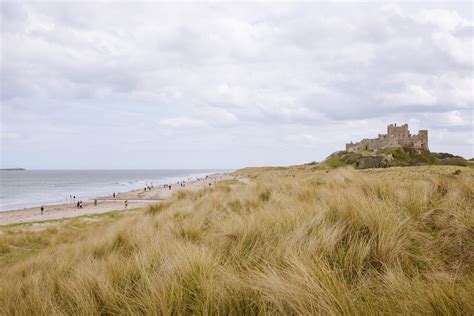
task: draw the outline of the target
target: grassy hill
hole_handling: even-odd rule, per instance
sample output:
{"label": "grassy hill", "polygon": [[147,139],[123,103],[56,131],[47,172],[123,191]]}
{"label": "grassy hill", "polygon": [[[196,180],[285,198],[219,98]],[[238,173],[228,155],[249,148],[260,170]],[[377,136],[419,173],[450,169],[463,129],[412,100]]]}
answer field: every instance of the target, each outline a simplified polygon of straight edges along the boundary
{"label": "grassy hill", "polygon": [[195,193],[178,193],[171,201],[141,210],[87,222],[49,223],[46,229],[37,231],[21,226],[0,228],[0,314],[284,314],[423,314],[468,315],[474,313],[474,173],[472,168],[453,166],[424,166],[420,167],[360,170],[350,168],[328,169],[317,165],[286,168],[250,168],[237,172],[251,182],[228,181]]}
{"label": "grassy hill", "polygon": [[377,168],[381,168],[399,166],[439,165],[474,166],[472,162],[461,157],[446,153],[436,153],[425,150],[421,150],[410,148],[387,148],[382,150],[372,151],[352,152],[342,151],[336,152],[331,155],[323,162],[326,166],[334,168],[351,165],[357,169]]}

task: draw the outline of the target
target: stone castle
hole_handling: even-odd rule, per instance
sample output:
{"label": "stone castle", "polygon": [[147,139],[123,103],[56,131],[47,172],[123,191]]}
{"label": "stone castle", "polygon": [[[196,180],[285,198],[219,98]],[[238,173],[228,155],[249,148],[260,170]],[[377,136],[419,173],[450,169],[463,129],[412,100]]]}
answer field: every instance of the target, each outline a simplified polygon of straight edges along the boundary
{"label": "stone castle", "polygon": [[428,130],[419,130],[418,134],[411,135],[407,124],[398,127],[396,124],[391,124],[387,126],[387,134],[379,134],[377,138],[371,139],[364,139],[359,142],[346,144],[346,151],[351,152],[355,152],[365,150],[375,150],[390,147],[408,147],[420,149],[429,150],[428,145]]}

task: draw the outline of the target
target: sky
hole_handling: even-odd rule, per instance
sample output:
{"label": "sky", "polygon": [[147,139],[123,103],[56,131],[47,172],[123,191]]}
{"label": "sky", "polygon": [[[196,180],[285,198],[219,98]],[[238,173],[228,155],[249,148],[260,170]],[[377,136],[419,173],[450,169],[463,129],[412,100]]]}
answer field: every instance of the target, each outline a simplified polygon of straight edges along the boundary
{"label": "sky", "polygon": [[37,2],[1,1],[1,168],[22,167],[30,169],[113,169],[234,168],[269,165],[290,165],[322,160],[333,152],[344,149],[346,142],[375,137],[391,123],[408,123],[412,134],[421,129],[429,129],[429,146],[432,151],[453,153],[469,158],[474,157],[473,112],[473,55],[474,27],[472,2],[400,2],[233,3],[80,2]]}

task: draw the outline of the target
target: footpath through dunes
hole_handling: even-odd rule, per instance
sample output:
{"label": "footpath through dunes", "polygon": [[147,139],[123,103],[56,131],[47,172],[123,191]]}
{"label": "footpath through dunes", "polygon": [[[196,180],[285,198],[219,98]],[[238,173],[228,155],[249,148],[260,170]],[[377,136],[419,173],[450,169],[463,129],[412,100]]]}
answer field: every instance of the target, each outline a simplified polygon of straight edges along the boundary
{"label": "footpath through dunes", "polygon": [[[186,190],[193,191],[199,190],[220,181],[230,179],[234,176],[226,173],[211,174],[206,178],[198,179],[186,182],[186,185],[183,187],[175,183],[171,185],[171,189],[162,186],[156,187],[150,191],[144,191],[143,189],[120,193],[117,194],[115,198],[111,196],[97,197],[98,203],[96,206],[92,201],[83,202],[83,207],[78,209],[75,203],[64,204],[44,205],[44,214],[40,213],[40,206],[20,210],[6,211],[0,211],[0,226],[22,223],[44,221],[62,219],[103,213],[113,211],[142,208],[150,204],[169,199],[174,194],[178,191],[182,191]],[[125,208],[125,201],[127,201],[127,208]]]}
{"label": "footpath through dunes", "polygon": [[[194,192],[179,192],[169,200],[109,221],[93,222],[74,230],[58,228],[52,231],[14,233],[6,232],[0,236],[0,276],[0,314],[338,314],[421,314],[472,315],[474,311],[474,171],[470,167],[436,166],[359,170],[349,168],[325,169],[316,165],[285,168],[249,168],[238,171],[238,175],[250,180],[247,184],[233,178]],[[31,248],[36,247],[34,252],[18,255],[18,247]]]}

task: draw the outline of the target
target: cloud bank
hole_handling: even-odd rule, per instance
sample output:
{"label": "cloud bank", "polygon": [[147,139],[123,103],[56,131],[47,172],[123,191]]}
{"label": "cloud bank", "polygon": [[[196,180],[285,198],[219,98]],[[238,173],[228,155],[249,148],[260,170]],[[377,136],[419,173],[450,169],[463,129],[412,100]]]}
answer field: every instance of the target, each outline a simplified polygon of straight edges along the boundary
{"label": "cloud bank", "polygon": [[410,123],[410,130],[429,129],[431,150],[457,153],[470,158],[473,154],[473,50],[474,28],[471,3],[434,4],[424,3],[358,4],[338,3],[270,4],[112,3],[29,3],[3,1],[2,5],[1,96],[2,167],[19,166],[30,168],[154,168],[239,167],[249,165],[287,165],[322,159],[348,142],[384,132],[386,125],[393,122]]}

